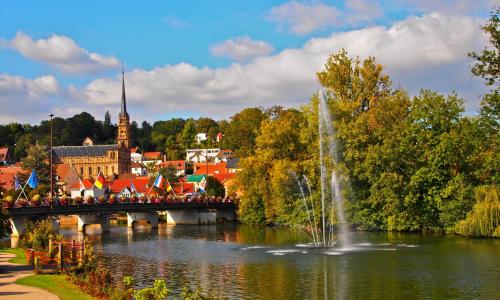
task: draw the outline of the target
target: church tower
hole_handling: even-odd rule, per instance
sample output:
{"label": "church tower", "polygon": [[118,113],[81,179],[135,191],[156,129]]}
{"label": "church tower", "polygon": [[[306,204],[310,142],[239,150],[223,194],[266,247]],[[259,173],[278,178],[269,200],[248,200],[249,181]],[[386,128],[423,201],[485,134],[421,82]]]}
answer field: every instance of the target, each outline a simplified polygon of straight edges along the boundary
{"label": "church tower", "polygon": [[128,150],[129,148],[130,132],[129,128],[130,124],[129,117],[126,107],[126,99],[125,90],[124,75],[123,66],[122,68],[122,93],[121,106],[121,110],[119,114],[118,132],[117,139],[117,143],[120,147],[122,142]]}

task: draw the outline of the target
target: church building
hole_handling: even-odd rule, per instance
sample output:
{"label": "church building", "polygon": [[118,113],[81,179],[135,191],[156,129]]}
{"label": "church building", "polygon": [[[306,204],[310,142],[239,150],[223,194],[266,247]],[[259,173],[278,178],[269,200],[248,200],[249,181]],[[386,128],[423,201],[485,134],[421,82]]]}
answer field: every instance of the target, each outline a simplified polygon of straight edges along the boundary
{"label": "church building", "polygon": [[81,178],[95,178],[100,172],[107,178],[112,176],[131,173],[130,144],[130,122],[126,107],[126,101],[124,77],[124,73],[122,70],[122,89],[121,110],[119,114],[118,132],[117,133],[116,144],[110,145],[94,145],[90,137],[84,141],[82,146],[65,146],[53,147],[54,164],[68,164],[76,169]]}

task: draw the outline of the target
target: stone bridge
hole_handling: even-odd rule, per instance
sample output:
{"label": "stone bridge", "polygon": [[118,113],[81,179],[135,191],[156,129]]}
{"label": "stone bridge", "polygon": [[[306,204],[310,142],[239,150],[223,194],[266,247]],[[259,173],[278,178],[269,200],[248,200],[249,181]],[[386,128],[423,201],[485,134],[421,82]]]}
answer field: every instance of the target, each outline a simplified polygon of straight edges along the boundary
{"label": "stone bridge", "polygon": [[12,227],[12,237],[19,236],[24,233],[25,227],[28,221],[45,218],[52,216],[59,216],[76,215],[78,219],[78,232],[85,232],[86,225],[93,224],[100,224],[103,231],[108,231],[110,227],[110,214],[127,213],[127,226],[132,229],[136,221],[145,220],[154,228],[158,226],[159,215],[164,215],[168,224],[214,224],[220,220],[231,222],[235,221],[235,204],[231,202],[167,202],[165,203],[130,203],[108,204],[89,204],[73,205],[26,207],[21,207],[7,208],[10,215],[10,220]]}

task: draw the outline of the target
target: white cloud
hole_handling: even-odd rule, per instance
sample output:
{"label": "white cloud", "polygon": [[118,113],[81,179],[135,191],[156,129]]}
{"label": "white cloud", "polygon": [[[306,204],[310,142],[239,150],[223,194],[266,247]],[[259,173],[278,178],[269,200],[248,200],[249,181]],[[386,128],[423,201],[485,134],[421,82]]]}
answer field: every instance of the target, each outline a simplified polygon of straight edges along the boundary
{"label": "white cloud", "polygon": [[237,61],[247,61],[253,58],[260,56],[267,55],[273,52],[274,48],[268,43],[264,41],[259,40],[257,41],[253,40],[247,36],[242,37],[238,37],[234,39],[229,39],[217,44],[213,45],[210,50],[213,56],[226,56],[231,58]]}
{"label": "white cloud", "polygon": [[272,8],[268,16],[268,20],[276,23],[281,30],[287,30],[300,35],[304,35],[319,29],[323,29],[338,23],[338,19],[340,12],[337,8],[320,3],[308,5],[293,1]]}
{"label": "white cloud", "polygon": [[34,116],[40,114],[53,106],[49,99],[61,92],[58,82],[53,76],[45,75],[38,77],[34,79],[30,79],[18,76],[13,76],[6,74],[0,74],[0,123],[13,122],[13,121],[22,122],[31,122]]}
{"label": "white cloud", "polygon": [[396,1],[395,5],[396,4],[407,6],[408,5],[413,6],[417,10],[421,12],[438,12],[442,14],[446,14],[467,15],[491,9],[495,5],[500,4],[500,0],[403,0],[401,1]]}
{"label": "white cloud", "polygon": [[[318,86],[314,72],[321,71],[329,54],[344,48],[352,55],[358,55],[362,58],[369,56],[375,56],[379,62],[386,66],[386,70],[396,85],[409,89],[411,93],[416,93],[422,88],[432,88],[445,93],[455,90],[460,94],[469,98],[468,109],[472,111],[477,108],[479,95],[484,91],[482,82],[471,77],[468,67],[467,51],[484,47],[485,39],[479,28],[480,20],[469,17],[444,16],[439,14],[431,14],[420,17],[412,17],[394,24],[389,28],[378,26],[347,32],[333,34],[328,37],[311,39],[300,49],[286,49],[274,55],[258,57],[247,64],[234,63],[229,66],[220,68],[197,67],[187,63],[167,65],[149,70],[135,69],[126,74],[127,96],[132,118],[139,120],[146,115],[149,120],[168,114],[188,112],[224,119],[245,107],[262,105],[266,106],[275,104],[287,106],[296,106],[301,103],[305,103]],[[121,80],[118,75],[116,78],[103,78],[95,80],[82,89],[73,89],[70,94],[92,106],[101,106],[105,109],[119,106]]]}
{"label": "white cloud", "polygon": [[17,51],[24,56],[32,60],[41,62],[52,66],[62,71],[69,73],[94,73],[119,67],[119,62],[117,58],[113,56],[106,56],[96,53],[92,53],[78,46],[73,39],[63,36],[54,34],[46,39],[33,40],[30,36],[22,32],[18,32],[13,40],[7,43],[9,47]]}

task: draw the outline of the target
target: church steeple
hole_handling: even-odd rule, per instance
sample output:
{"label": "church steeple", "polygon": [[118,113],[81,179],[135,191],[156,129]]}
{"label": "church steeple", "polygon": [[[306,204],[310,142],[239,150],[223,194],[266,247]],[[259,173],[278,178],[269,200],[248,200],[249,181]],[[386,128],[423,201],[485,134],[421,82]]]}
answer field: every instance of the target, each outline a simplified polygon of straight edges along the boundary
{"label": "church steeple", "polygon": [[121,106],[121,110],[119,114],[119,120],[118,127],[117,142],[119,145],[124,144],[128,150],[129,147],[129,139],[130,135],[129,128],[130,124],[129,120],[129,116],[126,107],[126,100],[125,89],[124,74],[123,63],[122,66],[122,91]]}
{"label": "church steeple", "polygon": [[124,76],[124,72],[123,63],[122,66],[122,91],[121,106],[120,117],[125,116],[128,118],[128,115],[126,107],[126,100],[125,87]]}

